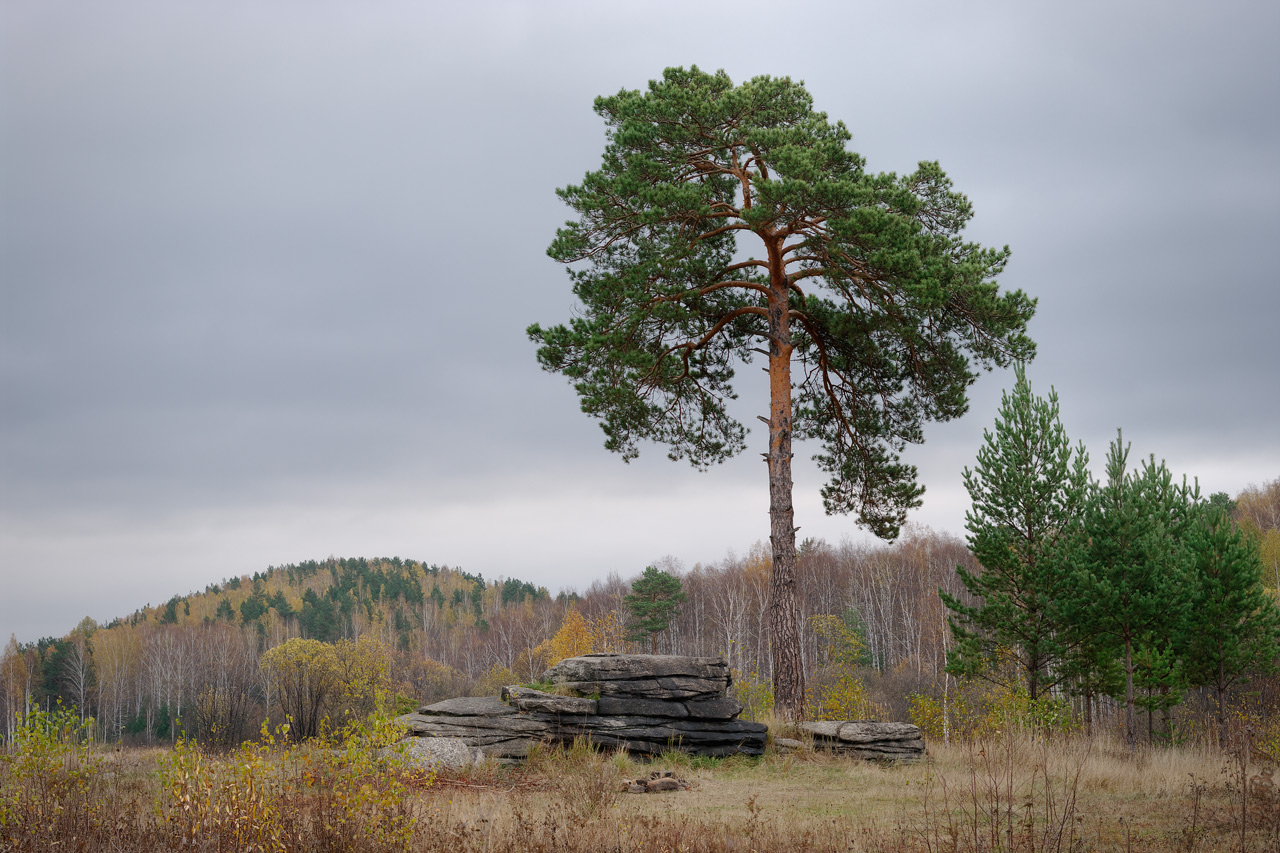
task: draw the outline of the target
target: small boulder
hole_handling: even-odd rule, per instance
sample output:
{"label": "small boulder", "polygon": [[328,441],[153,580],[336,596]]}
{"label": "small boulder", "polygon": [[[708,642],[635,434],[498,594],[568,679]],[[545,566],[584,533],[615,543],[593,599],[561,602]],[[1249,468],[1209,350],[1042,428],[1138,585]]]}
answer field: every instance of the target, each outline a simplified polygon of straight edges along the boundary
{"label": "small boulder", "polygon": [[408,737],[404,749],[400,754],[407,767],[425,772],[433,772],[443,769],[460,769],[472,766],[481,762],[484,756],[480,749],[469,746],[463,739],[446,737]]}

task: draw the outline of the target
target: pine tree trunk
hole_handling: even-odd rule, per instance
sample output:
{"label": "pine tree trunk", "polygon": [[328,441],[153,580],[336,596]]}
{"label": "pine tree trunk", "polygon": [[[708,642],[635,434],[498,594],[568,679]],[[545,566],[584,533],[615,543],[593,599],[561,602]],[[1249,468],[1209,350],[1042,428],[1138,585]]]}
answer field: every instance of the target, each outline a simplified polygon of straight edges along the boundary
{"label": "pine tree trunk", "polygon": [[1134,669],[1132,658],[1132,640],[1126,636],[1125,643],[1126,702],[1125,718],[1126,734],[1126,741],[1128,748],[1132,751],[1136,749],[1136,731],[1134,681],[1133,677]]}
{"label": "pine tree trunk", "polygon": [[770,398],[768,470],[769,476],[772,559],[770,614],[775,708],[785,720],[804,720],[804,676],[801,662],[796,591],[797,554],[792,497],[793,485],[791,468],[792,448],[791,338],[789,316],[789,289],[777,240],[768,244],[772,279],[768,313],[770,336],[769,358]]}
{"label": "pine tree trunk", "polygon": [[1219,743],[1220,747],[1226,748],[1226,733],[1225,692],[1222,663],[1220,658],[1218,669],[1218,677],[1215,686],[1217,705],[1217,722]]}

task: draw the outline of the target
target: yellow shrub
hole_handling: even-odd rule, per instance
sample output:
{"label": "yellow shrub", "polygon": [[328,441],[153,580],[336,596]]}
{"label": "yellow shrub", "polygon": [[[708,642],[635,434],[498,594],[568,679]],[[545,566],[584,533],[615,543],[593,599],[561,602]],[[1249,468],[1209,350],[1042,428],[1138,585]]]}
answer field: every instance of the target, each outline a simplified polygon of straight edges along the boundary
{"label": "yellow shrub", "polygon": [[865,684],[846,671],[833,683],[819,686],[808,691],[807,703],[810,718],[816,720],[846,720],[879,719],[887,715],[884,709],[871,701],[867,695]]}
{"label": "yellow shrub", "polygon": [[732,693],[744,707],[743,713],[747,719],[755,721],[772,714],[774,706],[774,694],[772,684],[767,676],[762,677],[755,670],[746,673],[731,669],[732,683]]}
{"label": "yellow shrub", "polygon": [[1033,729],[1037,731],[1072,732],[1079,730],[1080,722],[1072,711],[1068,699],[1044,695],[1033,702],[1025,690],[1013,690],[981,682],[962,682],[944,699],[918,694],[909,697],[909,719],[918,726],[926,738],[948,741],[977,739],[1005,729]]}

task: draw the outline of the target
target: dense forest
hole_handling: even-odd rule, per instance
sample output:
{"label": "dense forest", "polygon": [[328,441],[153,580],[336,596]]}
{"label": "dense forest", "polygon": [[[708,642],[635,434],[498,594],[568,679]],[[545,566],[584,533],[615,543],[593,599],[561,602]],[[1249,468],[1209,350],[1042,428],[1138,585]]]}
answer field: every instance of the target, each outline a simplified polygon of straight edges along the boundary
{"label": "dense forest", "polygon": [[[549,663],[571,651],[649,651],[649,644],[626,640],[628,579],[613,574],[580,591],[550,591],[513,577],[489,580],[461,569],[396,558],[333,558],[275,567],[225,581],[98,626],[87,618],[65,636],[23,645],[11,637],[0,659],[0,708],[8,734],[26,709],[63,703],[94,719],[102,739],[135,742],[171,739],[181,732],[233,742],[282,711],[262,656],[292,639],[306,638],[374,654],[385,702],[402,707],[455,695],[493,693],[504,683],[535,681]],[[960,575],[979,573],[979,565],[965,540],[910,525],[893,545],[805,541],[800,549],[799,582],[804,657],[813,713],[834,712],[901,719],[938,707],[955,714],[1017,693],[1016,677],[1005,688],[993,673],[956,677],[954,633],[940,591],[954,602],[976,605]],[[743,553],[686,569],[668,559],[657,567],[680,578],[687,598],[658,642],[660,652],[725,656],[733,669],[739,697],[753,715],[769,713],[768,591],[771,566],[768,548],[758,542]],[[1266,596],[1273,602],[1280,584],[1280,483],[1279,479],[1222,502],[1260,560]],[[1149,736],[1172,736],[1169,719],[1185,733],[1213,717],[1214,691],[1201,682],[1175,694],[1179,702],[1146,702]],[[1106,691],[1069,690],[1064,683],[1050,698],[1096,725],[1115,725],[1124,704]],[[1267,661],[1225,687],[1229,701],[1261,710],[1280,702],[1280,685],[1269,674],[1275,661]]]}

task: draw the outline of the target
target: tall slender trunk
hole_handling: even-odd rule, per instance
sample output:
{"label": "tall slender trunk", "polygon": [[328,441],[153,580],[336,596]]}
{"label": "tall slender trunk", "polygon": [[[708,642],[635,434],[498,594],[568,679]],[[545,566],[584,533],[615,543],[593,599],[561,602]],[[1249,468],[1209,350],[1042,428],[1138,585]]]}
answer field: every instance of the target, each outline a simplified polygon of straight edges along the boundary
{"label": "tall slender trunk", "polygon": [[801,660],[796,592],[797,555],[792,496],[793,484],[791,468],[792,450],[791,341],[789,315],[789,289],[781,254],[781,239],[767,240],[771,275],[768,315],[770,339],[769,356],[770,400],[768,470],[769,474],[771,543],[773,563],[771,578],[770,618],[775,708],[786,720],[804,719],[804,676]]}
{"label": "tall slender trunk", "polygon": [[1167,686],[1163,686],[1160,691],[1163,698],[1161,712],[1161,716],[1162,734],[1166,745],[1173,745],[1172,735],[1171,712],[1171,706],[1169,696],[1171,689]]}
{"label": "tall slender trunk", "polygon": [[1224,674],[1224,666],[1220,655],[1217,670],[1217,680],[1214,686],[1216,694],[1217,706],[1217,723],[1219,744],[1221,748],[1226,748],[1226,724]]}
{"label": "tall slender trunk", "polygon": [[1132,639],[1126,635],[1125,642],[1126,703],[1125,717],[1126,741],[1128,748],[1132,751],[1136,749],[1136,729],[1134,683],[1134,667],[1132,659]]}

